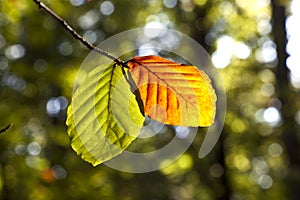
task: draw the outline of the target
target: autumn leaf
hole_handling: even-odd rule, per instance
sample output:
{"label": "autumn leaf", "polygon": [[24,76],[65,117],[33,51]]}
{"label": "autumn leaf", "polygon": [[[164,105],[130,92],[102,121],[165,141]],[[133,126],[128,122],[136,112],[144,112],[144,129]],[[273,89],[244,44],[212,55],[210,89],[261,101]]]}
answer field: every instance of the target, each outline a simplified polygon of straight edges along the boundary
{"label": "autumn leaf", "polygon": [[214,122],[216,107],[216,95],[209,78],[205,73],[194,66],[177,63],[161,57],[151,55],[153,56],[148,56],[134,57],[126,63],[129,68],[129,71],[134,82],[138,88],[140,96],[142,100],[145,115],[164,124],[183,126],[192,126],[196,127],[200,126],[204,127],[211,126]]}

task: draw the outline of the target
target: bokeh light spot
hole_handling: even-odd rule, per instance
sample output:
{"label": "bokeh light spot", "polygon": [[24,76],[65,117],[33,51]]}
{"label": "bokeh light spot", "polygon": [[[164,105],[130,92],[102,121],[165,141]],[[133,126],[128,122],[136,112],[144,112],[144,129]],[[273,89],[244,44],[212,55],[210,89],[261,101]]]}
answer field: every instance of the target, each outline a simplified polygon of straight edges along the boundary
{"label": "bokeh light spot", "polygon": [[260,71],[258,75],[258,78],[262,81],[266,83],[273,82],[275,80],[275,76],[273,72],[272,71],[268,69],[263,69],[265,70]]}
{"label": "bokeh light spot", "polygon": [[45,72],[48,66],[48,63],[43,59],[39,59],[34,62],[34,67],[35,71],[41,73]]}
{"label": "bokeh light spot", "polygon": [[207,0],[194,0],[194,3],[199,6],[202,6],[206,4],[207,2]]}
{"label": "bokeh light spot", "polygon": [[237,42],[235,45],[234,53],[236,57],[240,58],[241,59],[246,59],[250,56],[251,52],[251,50],[247,45],[242,42]]}
{"label": "bokeh light spot", "polygon": [[147,23],[144,30],[144,35],[149,38],[154,38],[158,36],[159,36],[159,34],[163,31],[161,30],[166,28],[165,25],[157,21],[153,21],[148,23]]}
{"label": "bokeh light spot", "polygon": [[64,56],[68,56],[68,55],[72,54],[73,50],[73,46],[68,42],[63,42],[59,45],[58,49],[60,54]]}
{"label": "bokeh light spot", "polygon": [[223,68],[227,67],[230,63],[231,59],[231,57],[235,49],[235,42],[232,37],[226,35],[222,35],[217,41],[217,49],[212,55],[212,61],[215,67],[218,68]]}
{"label": "bokeh light spot", "polygon": [[151,118],[146,117],[145,119],[144,126],[142,128],[138,137],[141,138],[148,138],[153,136],[159,133],[163,133],[162,129],[163,130],[164,129],[165,125],[158,122],[155,120],[149,119]]}
{"label": "bokeh light spot", "polygon": [[103,1],[105,2],[101,3],[100,7],[100,11],[102,14],[107,16],[112,14],[114,11],[114,4],[112,2],[108,1]]}
{"label": "bokeh light spot", "polygon": [[51,168],[54,174],[53,174],[56,179],[62,179],[66,178],[67,174],[67,172],[63,167],[59,165],[56,165]]}
{"label": "bokeh light spot", "polygon": [[250,164],[249,159],[244,155],[241,154],[234,156],[234,161],[233,159],[234,165],[235,167],[241,171],[246,171],[250,169]]}
{"label": "bokeh light spot", "polygon": [[85,32],[83,36],[85,39],[91,43],[95,43],[97,40],[97,36],[96,32],[89,30]]}
{"label": "bokeh light spot", "polygon": [[269,172],[270,168],[269,166],[263,157],[256,157],[252,160],[253,170],[254,170],[256,174],[262,175],[263,174],[267,174]]}
{"label": "bokeh light spot", "polygon": [[156,48],[151,43],[147,43],[143,45],[138,48],[138,54],[139,56],[154,55],[158,55],[158,52]]}
{"label": "bokeh light spot", "polygon": [[268,175],[261,175],[258,180],[258,183],[260,187],[264,189],[268,189],[272,186],[273,182],[273,179]]}
{"label": "bokeh light spot", "polygon": [[177,126],[175,127],[176,137],[177,137],[181,139],[184,139],[188,137],[190,132],[190,129],[187,127]]}
{"label": "bokeh light spot", "polygon": [[54,97],[50,98],[47,102],[46,109],[47,113],[51,116],[57,116],[60,112],[61,110],[65,110],[67,108],[68,104],[68,100],[63,96],[60,96],[56,98]]}
{"label": "bokeh light spot", "polygon": [[2,77],[2,81],[1,79],[3,85],[8,87],[18,92],[22,91],[26,86],[26,84],[25,80],[13,74],[12,74],[8,73],[10,74],[6,74]]}
{"label": "bokeh light spot", "polygon": [[80,6],[84,4],[85,2],[85,0],[70,0],[70,3],[74,6]]}
{"label": "bokeh light spot", "polygon": [[88,29],[95,25],[98,21],[99,20],[99,16],[97,12],[93,10],[91,10],[84,14],[85,15],[80,16],[78,21],[79,25],[82,29]]}
{"label": "bokeh light spot", "polygon": [[270,108],[267,108],[264,112],[263,116],[265,121],[270,125],[274,126],[278,124],[280,122],[281,118],[279,111],[278,112],[277,108],[273,107],[268,107]]}
{"label": "bokeh light spot", "polygon": [[213,164],[209,169],[209,173],[212,174],[210,175],[216,178],[221,178],[219,177],[223,176],[224,172],[224,170],[223,166],[217,163]]}
{"label": "bokeh light spot", "polygon": [[256,111],[255,116],[256,120],[261,123],[264,122],[264,109],[260,109]]}
{"label": "bokeh light spot", "polygon": [[18,155],[25,155],[26,151],[26,145],[22,143],[18,143],[15,147],[15,153]]}
{"label": "bokeh light spot", "polygon": [[61,109],[59,100],[58,100],[55,98],[50,98],[47,103],[46,107],[47,113],[51,116],[58,114],[60,110]]}
{"label": "bokeh light spot", "polygon": [[221,2],[218,9],[220,13],[224,15],[224,16],[228,16],[232,15],[232,14],[234,10],[233,6],[230,2],[226,1],[222,1],[224,2]]}
{"label": "bokeh light spot", "polygon": [[26,51],[24,47],[22,47],[24,46],[20,44],[17,44],[10,46],[6,48],[5,53],[6,57],[12,60],[18,59],[23,57],[24,56]]}
{"label": "bokeh light spot", "polygon": [[33,142],[31,143],[27,146],[27,150],[30,155],[35,156],[39,155],[41,151],[41,147],[37,142]]}
{"label": "bokeh light spot", "polygon": [[177,4],[177,0],[164,0],[163,2],[166,7],[169,8],[174,8]]}
{"label": "bokeh light spot", "polygon": [[268,150],[269,154],[273,157],[277,157],[281,156],[281,155],[283,151],[283,150],[280,144],[276,143],[273,143],[269,146]]}
{"label": "bokeh light spot", "polygon": [[261,90],[262,95],[266,96],[268,97],[273,95],[275,91],[275,86],[274,88],[273,84],[269,83],[266,83],[262,85]]}
{"label": "bokeh light spot", "polygon": [[237,133],[241,133],[246,130],[246,126],[244,122],[242,120],[238,119],[234,119],[231,124],[231,128],[233,132]]}
{"label": "bokeh light spot", "polygon": [[212,54],[212,61],[215,67],[221,69],[226,67],[230,64],[230,60],[231,60],[230,56],[226,55],[223,55],[222,52],[219,52],[217,51]]}

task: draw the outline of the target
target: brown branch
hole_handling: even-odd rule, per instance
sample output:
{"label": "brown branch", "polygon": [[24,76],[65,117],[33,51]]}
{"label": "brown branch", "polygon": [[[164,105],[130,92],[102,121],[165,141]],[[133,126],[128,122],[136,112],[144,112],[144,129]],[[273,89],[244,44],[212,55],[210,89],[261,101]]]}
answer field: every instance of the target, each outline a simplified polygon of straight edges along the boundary
{"label": "brown branch", "polygon": [[60,23],[67,31],[71,33],[74,38],[77,39],[88,48],[88,49],[93,50],[108,58],[112,60],[118,64],[124,67],[126,67],[126,64],[123,63],[125,62],[115,57],[109,53],[97,47],[96,47],[90,43],[80,35],[63,19],[59,16],[52,10],[42,2],[39,0],[33,0],[39,7],[39,8],[44,10],[48,13]]}
{"label": "brown branch", "polygon": [[6,127],[1,129],[0,132],[1,133],[6,132],[13,124],[11,122],[10,124],[6,126]]}

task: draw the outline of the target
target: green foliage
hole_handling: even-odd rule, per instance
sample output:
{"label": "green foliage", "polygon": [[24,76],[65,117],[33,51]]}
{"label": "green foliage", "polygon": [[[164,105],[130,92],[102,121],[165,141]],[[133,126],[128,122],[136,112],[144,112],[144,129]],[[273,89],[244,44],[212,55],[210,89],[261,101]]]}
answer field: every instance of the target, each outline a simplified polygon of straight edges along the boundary
{"label": "green foliage", "polygon": [[134,95],[130,90],[130,86],[126,81],[122,73],[121,66],[113,65],[106,66],[102,65],[91,71],[77,89],[73,96],[72,102],[68,109],[68,117],[66,123],[68,126],[68,133],[71,139],[72,148],[85,160],[95,166],[116,156],[129,146],[139,133],[143,124],[144,118],[140,112],[138,104],[135,100]]}

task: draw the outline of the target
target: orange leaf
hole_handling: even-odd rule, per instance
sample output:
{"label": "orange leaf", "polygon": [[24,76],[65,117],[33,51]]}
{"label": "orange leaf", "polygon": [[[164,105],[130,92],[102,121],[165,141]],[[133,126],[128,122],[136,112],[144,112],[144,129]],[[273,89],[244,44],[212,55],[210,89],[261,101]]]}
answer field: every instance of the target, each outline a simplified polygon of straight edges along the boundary
{"label": "orange leaf", "polygon": [[209,78],[205,73],[194,66],[187,65],[174,62],[158,56],[148,56],[134,57],[127,62],[131,76],[136,85],[137,85],[144,108],[145,115],[161,123],[165,124],[183,126],[203,126],[201,127],[211,126],[214,122],[216,107],[216,95]]}

